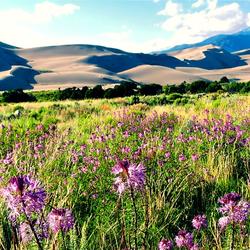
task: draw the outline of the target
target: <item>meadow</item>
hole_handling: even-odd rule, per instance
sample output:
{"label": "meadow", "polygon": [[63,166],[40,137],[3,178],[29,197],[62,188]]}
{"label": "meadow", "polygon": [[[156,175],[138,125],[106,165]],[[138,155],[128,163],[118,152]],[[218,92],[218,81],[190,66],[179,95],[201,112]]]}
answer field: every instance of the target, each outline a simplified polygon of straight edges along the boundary
{"label": "meadow", "polygon": [[[4,104],[0,104],[0,187],[1,191],[0,206],[0,249],[37,249],[108,250],[157,249],[161,250],[176,249],[218,249],[245,250],[250,249],[250,219],[250,167],[249,163],[250,127],[250,95],[208,94],[186,103],[178,102],[171,104],[159,105],[154,97],[146,97],[135,103],[129,97],[112,99]],[[19,115],[9,116],[17,111]]]}

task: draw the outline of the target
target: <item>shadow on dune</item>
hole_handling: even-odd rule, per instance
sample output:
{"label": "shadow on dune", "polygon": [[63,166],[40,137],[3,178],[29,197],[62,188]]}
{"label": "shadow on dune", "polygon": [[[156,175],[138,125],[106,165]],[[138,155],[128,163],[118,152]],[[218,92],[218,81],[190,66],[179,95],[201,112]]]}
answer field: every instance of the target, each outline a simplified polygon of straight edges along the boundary
{"label": "shadow on dune", "polygon": [[6,47],[1,47],[0,45],[0,71],[3,71],[10,70],[12,66],[16,65],[30,67],[27,60],[17,55],[16,56],[15,50],[10,49],[5,46]]}
{"label": "shadow on dune", "polygon": [[160,55],[140,54],[126,53],[128,54],[110,55],[96,56],[92,56],[84,60],[84,62],[88,63],[93,64],[101,68],[117,73],[142,65],[152,65],[163,66],[171,68],[182,67],[186,66],[188,65],[184,62],[183,62],[176,58],[166,55],[162,54]]}
{"label": "shadow on dune", "polygon": [[39,72],[31,68],[19,66],[18,66],[9,73],[11,74],[2,79],[0,79],[0,91],[2,91],[14,89],[31,89],[34,87],[31,85],[37,83],[35,79],[35,76],[39,74]]}
{"label": "shadow on dune", "polygon": [[205,57],[203,59],[199,60],[184,60],[189,66],[190,67],[196,67],[205,69],[209,70],[213,70],[231,68],[247,65],[247,63],[237,55],[229,53],[226,50],[214,48],[203,52]]}
{"label": "shadow on dune", "polygon": [[24,59],[24,58],[17,55],[16,52],[15,47],[2,43],[0,43],[0,72],[2,71],[6,71],[10,70],[10,72],[6,73],[5,77],[0,78],[0,91],[2,91],[14,89],[31,89],[33,88],[32,84],[36,83],[35,76],[39,74],[39,72],[35,70],[32,69],[30,65],[28,65],[28,60]]}

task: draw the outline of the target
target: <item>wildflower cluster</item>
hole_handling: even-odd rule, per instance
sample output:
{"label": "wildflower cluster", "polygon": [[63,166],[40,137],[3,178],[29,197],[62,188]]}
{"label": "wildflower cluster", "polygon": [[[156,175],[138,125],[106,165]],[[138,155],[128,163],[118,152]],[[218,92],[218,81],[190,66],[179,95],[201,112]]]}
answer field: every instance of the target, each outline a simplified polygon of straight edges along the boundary
{"label": "wildflower cluster", "polygon": [[54,209],[48,214],[47,218],[44,218],[44,211],[46,203],[46,199],[47,195],[45,190],[40,183],[40,182],[28,175],[12,177],[9,181],[8,185],[1,190],[1,194],[7,205],[9,212],[9,218],[14,228],[16,228],[19,234],[20,241],[26,244],[34,239],[36,239],[39,249],[41,249],[41,240],[49,237],[49,228],[55,233],[61,231],[66,232],[74,227],[74,218],[72,212],[67,209]]}
{"label": "wildflower cluster", "polygon": [[[190,250],[207,248],[222,247],[232,239],[230,229],[223,234],[223,230],[234,227],[242,236],[248,224],[249,203],[243,200],[239,194],[231,193],[219,199],[221,217],[218,222],[221,246],[215,246],[215,227],[204,230],[209,226],[205,214],[197,214],[186,228],[182,223],[183,215],[190,219],[196,209],[193,204],[202,204],[201,208],[211,212],[211,226],[214,219],[216,209],[210,201],[210,197],[216,197],[220,191],[217,181],[222,179],[238,191],[243,182],[242,193],[246,193],[247,175],[243,170],[247,165],[250,120],[242,118],[235,120],[230,116],[222,117],[205,112],[200,117],[186,118],[169,113],[150,111],[151,107],[144,104],[129,106],[114,113],[109,109],[107,119],[93,119],[92,114],[89,110],[93,109],[95,117],[100,116],[99,107],[81,107],[79,103],[75,111],[79,112],[81,121],[74,127],[63,131],[55,126],[46,124],[35,124],[40,118],[28,125],[28,130],[15,129],[17,125],[0,127],[0,159],[1,187],[5,182],[5,176],[12,176],[14,172],[31,174],[12,177],[1,192],[7,206],[11,228],[18,236],[17,242],[32,247],[36,241],[43,246],[51,244],[52,248],[61,249],[65,232],[73,228],[76,222],[80,222],[77,229],[85,228],[85,219],[90,218],[87,229],[91,234],[76,230],[77,234],[72,233],[77,243],[88,237],[89,249],[97,246],[101,248],[142,249],[155,249],[164,222],[169,223],[163,227],[166,234],[172,237],[161,240],[157,245],[160,250],[176,249],[180,248]],[[71,119],[75,114],[58,104],[59,119]],[[63,204],[66,200],[79,211],[77,220],[69,209],[59,206],[51,207],[53,203]],[[45,178],[49,189],[45,188],[34,178],[36,174]],[[71,235],[65,238],[66,248],[71,245]],[[56,192],[55,198],[48,194],[50,189]],[[106,226],[112,227],[116,225],[115,230],[106,230]],[[110,246],[116,238],[116,246]],[[237,169],[239,163],[245,166]],[[201,197],[197,192],[203,189]],[[246,245],[244,238],[241,245]],[[232,167],[225,163],[233,163]]]}
{"label": "wildflower cluster", "polygon": [[241,199],[241,195],[237,193],[233,192],[232,192],[225,195],[219,199],[219,202],[221,206],[219,209],[223,216],[219,219],[218,223],[221,230],[224,230],[228,225],[232,224],[236,225],[237,224],[244,224],[246,221],[250,212],[250,203]]}
{"label": "wildflower cluster", "polygon": [[30,216],[34,213],[40,213],[43,209],[45,205],[46,193],[44,189],[38,181],[34,179],[29,176],[19,176],[11,178],[7,187],[2,189],[1,193],[5,200],[10,211],[10,217],[11,221],[15,222],[18,216],[25,214],[26,216]]}

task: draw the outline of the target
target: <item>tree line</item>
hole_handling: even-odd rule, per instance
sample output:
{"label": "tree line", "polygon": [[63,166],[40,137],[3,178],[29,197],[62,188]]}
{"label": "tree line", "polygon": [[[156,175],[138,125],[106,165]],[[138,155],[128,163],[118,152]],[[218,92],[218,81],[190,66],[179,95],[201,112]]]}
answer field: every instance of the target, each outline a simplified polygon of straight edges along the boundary
{"label": "tree line", "polygon": [[184,82],[178,85],[175,84],[171,85],[162,86],[158,84],[143,84],[132,81],[127,81],[121,82],[112,88],[104,89],[102,85],[97,85],[92,88],[85,86],[81,88],[77,88],[75,87],[63,89],[64,90],[59,89],[55,91],[27,92],[25,92],[21,89],[6,91],[3,93],[0,100],[3,102],[20,102],[43,101],[51,101],[66,100],[68,99],[73,100],[94,99],[107,98],[107,99],[120,97],[135,96],[148,96],[152,95],[165,94],[167,95],[175,93],[183,94],[212,93],[217,92],[240,93],[246,93],[250,92],[250,81],[241,83],[239,82],[230,82],[225,76],[218,81],[210,82],[202,80],[198,80],[191,83]]}

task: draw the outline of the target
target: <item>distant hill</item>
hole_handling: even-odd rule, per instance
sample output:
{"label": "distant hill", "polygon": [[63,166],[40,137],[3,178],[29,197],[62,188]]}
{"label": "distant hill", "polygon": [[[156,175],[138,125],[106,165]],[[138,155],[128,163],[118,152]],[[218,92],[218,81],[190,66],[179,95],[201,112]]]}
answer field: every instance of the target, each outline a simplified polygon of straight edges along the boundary
{"label": "distant hill", "polygon": [[229,52],[233,52],[250,48],[250,27],[239,32],[232,34],[223,34],[214,36],[204,40],[204,41],[198,43],[190,44],[186,44],[178,45],[166,50],[163,50],[156,53],[162,53],[167,53],[171,52],[185,49],[190,48],[205,46],[211,44],[219,47]]}

